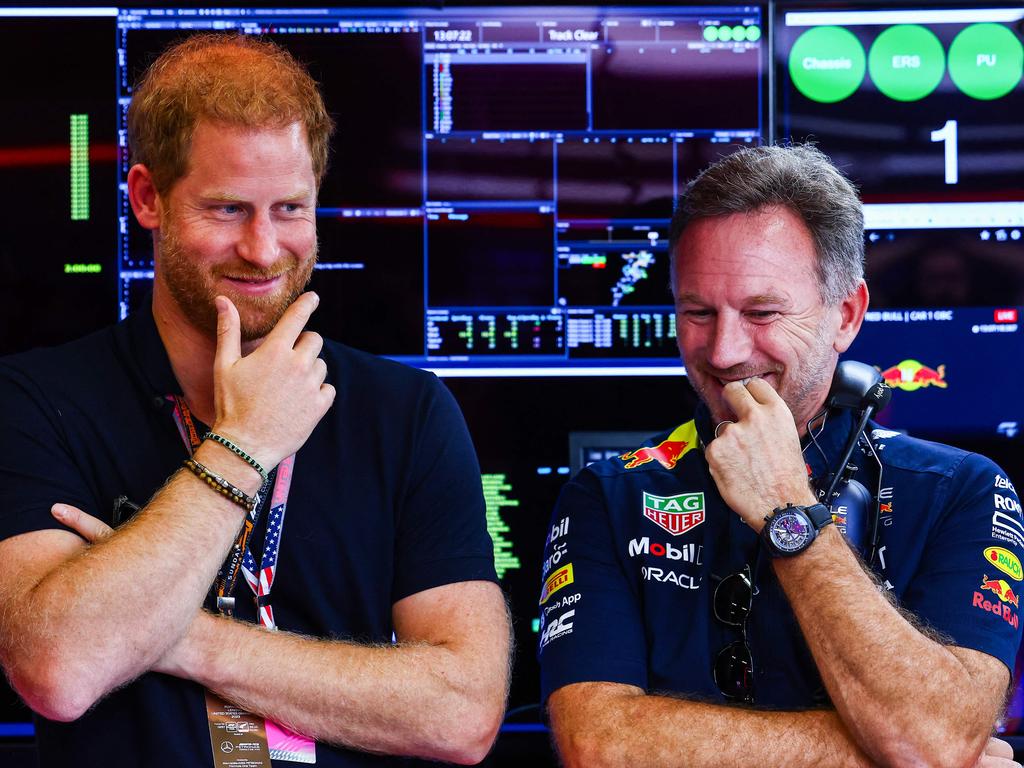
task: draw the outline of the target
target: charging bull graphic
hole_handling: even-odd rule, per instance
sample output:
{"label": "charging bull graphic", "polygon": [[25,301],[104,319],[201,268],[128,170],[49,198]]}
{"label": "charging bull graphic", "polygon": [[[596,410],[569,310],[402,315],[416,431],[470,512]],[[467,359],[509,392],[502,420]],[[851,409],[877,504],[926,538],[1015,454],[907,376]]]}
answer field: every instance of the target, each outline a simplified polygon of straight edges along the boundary
{"label": "charging bull graphic", "polygon": [[947,388],[948,384],[945,380],[945,365],[939,365],[937,369],[933,369],[924,365],[917,360],[907,359],[892,367],[880,372],[885,383],[892,388],[898,388],[908,391],[912,391],[933,385],[942,388]]}
{"label": "charging bull graphic", "polygon": [[624,469],[634,469],[653,461],[657,461],[663,468],[671,470],[676,466],[679,460],[697,444],[697,438],[695,425],[692,421],[684,424],[674,430],[667,439],[655,446],[642,447],[618,457],[624,462]]}
{"label": "charging bull graphic", "polygon": [[1011,604],[1015,607],[1019,608],[1019,598],[1014,592],[1010,585],[1004,579],[990,580],[984,575],[980,589],[983,591],[991,591],[1003,602]]}

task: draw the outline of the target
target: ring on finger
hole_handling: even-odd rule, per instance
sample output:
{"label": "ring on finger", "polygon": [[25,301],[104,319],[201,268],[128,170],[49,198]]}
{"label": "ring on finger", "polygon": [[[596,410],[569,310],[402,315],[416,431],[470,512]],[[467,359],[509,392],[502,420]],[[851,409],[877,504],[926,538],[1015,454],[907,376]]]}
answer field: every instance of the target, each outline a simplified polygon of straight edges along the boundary
{"label": "ring on finger", "polygon": [[722,420],[715,428],[714,433],[716,439],[719,435],[721,429],[727,425],[731,425],[736,422],[729,420]]}

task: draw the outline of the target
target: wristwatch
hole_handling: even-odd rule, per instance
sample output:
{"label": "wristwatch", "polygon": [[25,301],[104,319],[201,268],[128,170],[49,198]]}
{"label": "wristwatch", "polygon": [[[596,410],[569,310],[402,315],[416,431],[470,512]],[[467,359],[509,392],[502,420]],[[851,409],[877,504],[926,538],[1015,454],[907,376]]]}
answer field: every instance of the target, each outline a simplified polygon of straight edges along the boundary
{"label": "wristwatch", "polygon": [[833,522],[831,512],[825,505],[820,503],[809,506],[797,506],[789,503],[784,507],[775,508],[772,514],[765,517],[765,522],[760,535],[771,557],[788,557],[796,555],[808,548],[823,527]]}

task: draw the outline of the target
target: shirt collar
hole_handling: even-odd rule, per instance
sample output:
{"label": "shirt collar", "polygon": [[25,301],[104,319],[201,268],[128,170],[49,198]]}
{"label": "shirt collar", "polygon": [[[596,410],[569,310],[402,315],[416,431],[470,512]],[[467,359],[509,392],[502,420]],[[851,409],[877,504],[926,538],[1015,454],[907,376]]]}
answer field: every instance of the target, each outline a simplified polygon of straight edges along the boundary
{"label": "shirt collar", "polygon": [[182,393],[182,389],[176,379],[169,359],[156,325],[152,309],[152,293],[150,293],[136,309],[121,323],[127,354],[128,366],[137,374],[137,378],[151,396],[163,398],[169,395]]}

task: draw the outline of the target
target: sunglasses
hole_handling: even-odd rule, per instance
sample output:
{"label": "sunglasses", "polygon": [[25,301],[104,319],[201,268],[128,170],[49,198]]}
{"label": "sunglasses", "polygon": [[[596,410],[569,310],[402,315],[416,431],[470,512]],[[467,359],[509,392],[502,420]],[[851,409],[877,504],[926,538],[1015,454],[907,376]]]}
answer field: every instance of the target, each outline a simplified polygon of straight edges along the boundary
{"label": "sunglasses", "polygon": [[742,571],[723,578],[716,586],[713,597],[713,610],[715,618],[724,625],[740,629],[743,638],[727,645],[719,652],[714,662],[713,673],[715,682],[721,692],[727,699],[747,703],[753,703],[753,666],[751,652],[747,640],[746,623],[751,611],[754,594],[750,566],[746,565]]}

